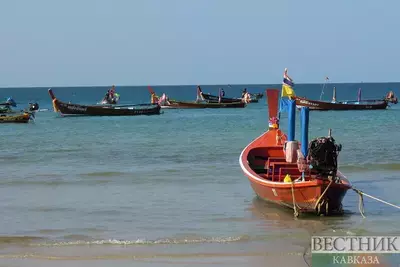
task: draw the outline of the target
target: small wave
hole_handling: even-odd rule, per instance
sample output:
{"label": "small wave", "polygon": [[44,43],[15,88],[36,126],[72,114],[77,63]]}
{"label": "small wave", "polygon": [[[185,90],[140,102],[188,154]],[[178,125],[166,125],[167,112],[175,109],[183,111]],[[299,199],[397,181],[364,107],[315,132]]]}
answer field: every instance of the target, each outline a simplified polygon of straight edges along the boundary
{"label": "small wave", "polygon": [[95,177],[106,177],[123,176],[131,176],[132,174],[125,172],[107,171],[105,172],[92,172],[79,174],[82,176]]}
{"label": "small wave", "polygon": [[12,180],[10,181],[2,181],[1,180],[0,185],[7,185],[12,186],[12,185],[16,186],[23,185],[39,185],[54,186],[58,186],[66,184],[70,184],[71,182],[61,180],[55,181],[57,180],[50,180],[46,181],[40,180]]}
{"label": "small wave", "polygon": [[249,236],[240,236],[236,237],[214,237],[208,238],[186,239],[184,238],[180,239],[168,238],[164,239],[152,240],[141,239],[133,240],[120,240],[116,239],[102,240],[94,240],[90,241],[80,240],[64,242],[51,242],[31,244],[33,246],[68,246],[91,245],[121,245],[125,246],[134,245],[160,245],[173,244],[177,245],[182,244],[191,244],[214,243],[227,243],[245,241],[249,240]]}
{"label": "small wave", "polygon": [[381,163],[379,164],[369,164],[349,165],[342,165],[340,166],[340,170],[347,171],[361,171],[380,170],[389,170],[393,171],[400,170],[400,163]]}
{"label": "small wave", "polygon": [[112,180],[47,180],[49,181],[41,180],[11,180],[7,181],[0,181],[0,185],[15,186],[29,186],[33,185],[38,186],[53,186],[72,185],[76,184],[81,185],[95,185],[104,184],[112,182]]}
{"label": "small wave", "polygon": [[38,207],[33,207],[28,210],[39,212],[72,212],[77,210],[74,208],[55,207],[46,206],[42,206]]}
{"label": "small wave", "polygon": [[30,243],[39,241],[44,239],[45,238],[34,236],[0,236],[0,245],[3,244],[30,244]]}

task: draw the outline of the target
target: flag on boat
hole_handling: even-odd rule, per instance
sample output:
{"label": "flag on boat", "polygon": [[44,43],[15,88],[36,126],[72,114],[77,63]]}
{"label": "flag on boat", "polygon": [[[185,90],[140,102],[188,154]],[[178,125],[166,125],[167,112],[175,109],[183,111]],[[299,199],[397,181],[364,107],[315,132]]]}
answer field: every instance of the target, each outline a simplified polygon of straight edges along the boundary
{"label": "flag on boat", "polygon": [[293,91],[294,82],[293,84],[293,79],[289,77],[289,76],[287,73],[287,68],[285,68],[283,76],[282,93],[281,97],[290,97],[295,96],[294,89]]}
{"label": "flag on boat", "polygon": [[282,92],[281,95],[279,111],[282,112],[287,112],[289,108],[290,101],[295,101],[290,98],[296,95],[293,89],[294,85],[293,79],[289,76],[287,72],[288,72],[287,68],[285,68],[283,76]]}

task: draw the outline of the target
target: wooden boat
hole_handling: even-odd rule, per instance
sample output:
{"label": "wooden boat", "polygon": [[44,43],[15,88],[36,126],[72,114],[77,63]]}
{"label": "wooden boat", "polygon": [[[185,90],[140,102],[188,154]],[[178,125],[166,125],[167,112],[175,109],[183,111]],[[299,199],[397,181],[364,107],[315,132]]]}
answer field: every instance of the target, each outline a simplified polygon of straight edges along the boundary
{"label": "wooden boat", "polygon": [[56,98],[52,90],[50,88],[48,91],[53,102],[53,107],[55,112],[59,112],[63,115],[75,115],[98,116],[125,116],[148,115],[156,115],[160,114],[160,109],[161,107],[157,104],[143,104],[118,106],[112,105],[83,105],[67,103],[61,101]]}
{"label": "wooden boat", "polygon": [[[253,141],[242,151],[239,161],[242,170],[247,177],[255,193],[262,199],[294,210],[296,216],[300,213],[329,214],[342,212],[342,200],[351,184],[337,168],[337,154],[341,147],[334,144],[334,139],[330,136],[314,140],[308,144],[308,108],[302,108],[302,144],[297,143],[302,150],[296,150],[296,141],[292,141],[294,137],[295,100],[291,100],[293,106],[289,112],[289,137],[279,128],[278,109],[279,90],[267,89],[267,95],[270,121],[269,130]],[[324,160],[318,157],[318,152],[329,153],[333,158],[332,164],[322,167]],[[316,143],[323,149],[324,144],[318,142],[325,142],[330,145],[330,149],[335,148],[334,153],[327,150],[317,151]],[[299,159],[294,159],[296,151]],[[309,168],[310,163],[314,168]]]}
{"label": "wooden boat", "polygon": [[149,85],[148,89],[151,95],[151,103],[159,103],[162,109],[193,109],[216,108],[242,108],[246,107],[246,103],[240,101],[229,103],[218,103],[206,101],[199,101],[201,100],[191,102],[185,101],[178,101],[170,99],[164,94],[160,97],[157,96],[153,89]]}
{"label": "wooden boat", "polygon": [[[319,100],[313,100],[302,97],[292,96],[292,98],[296,100],[297,107],[308,107],[312,110],[318,110],[322,111],[333,110],[376,110],[385,109],[391,104],[397,104],[398,101],[391,90],[385,98],[381,99],[361,100],[361,87],[358,91],[358,96],[357,100],[341,101],[336,101],[336,89],[334,86],[333,91],[333,96],[331,102]],[[321,93],[321,100],[323,93]]]}
{"label": "wooden boat", "polygon": [[[219,101],[219,97],[214,95],[212,95],[208,93],[202,93],[203,98],[208,101],[218,103]],[[222,97],[221,99],[221,103],[234,103],[239,101],[243,101],[242,98],[230,98]],[[250,103],[258,103],[258,99],[256,98],[251,98],[249,102]]]}
{"label": "wooden boat", "polygon": [[263,98],[263,93],[256,93],[252,95],[257,99],[259,99]]}
{"label": "wooden boat", "polygon": [[0,114],[0,123],[28,123],[32,118],[33,120],[34,115],[30,113],[26,112],[24,112],[24,113],[12,115],[10,114]]}
{"label": "wooden boat", "polygon": [[162,105],[162,108],[181,109],[193,109],[214,108],[244,108],[247,104],[243,102],[225,103],[213,103],[191,102],[177,101],[173,100],[169,100],[169,104]]}
{"label": "wooden boat", "polygon": [[333,110],[373,110],[386,109],[389,105],[389,101],[383,100],[369,100],[360,102],[356,101],[329,102],[313,100],[301,97],[294,96],[296,97],[292,97],[296,100],[296,104],[299,108],[302,107],[308,107],[312,110],[318,110],[322,111]]}
{"label": "wooden boat", "polygon": [[[323,85],[320,97],[320,100],[313,100],[303,97],[296,96],[293,89],[294,84],[292,78],[289,77],[287,73],[287,69],[285,69],[283,77],[282,96],[286,96],[290,99],[296,100],[296,106],[299,108],[303,107],[307,107],[311,110],[367,110],[386,109],[389,105],[389,103],[393,104],[397,104],[398,101],[393,92],[391,91],[387,94],[385,98],[381,99],[362,100],[361,97],[361,87],[358,92],[358,96],[356,101],[336,101],[336,87],[333,88],[333,97],[331,102],[325,101],[322,100],[326,83]],[[326,82],[330,79],[326,76]]]}
{"label": "wooden boat", "polygon": [[27,108],[24,110],[16,110],[12,109],[13,105],[9,103],[0,103],[0,114],[12,114],[24,112],[34,112],[38,111],[39,107],[39,104],[37,103],[29,103]]}

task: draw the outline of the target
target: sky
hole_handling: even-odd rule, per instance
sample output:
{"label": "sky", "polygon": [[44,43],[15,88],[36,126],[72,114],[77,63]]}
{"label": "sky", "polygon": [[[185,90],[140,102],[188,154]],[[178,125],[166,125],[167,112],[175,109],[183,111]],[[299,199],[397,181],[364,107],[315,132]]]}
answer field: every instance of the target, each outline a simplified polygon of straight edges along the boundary
{"label": "sky", "polygon": [[334,0],[329,1],[311,0],[146,0],[1,0],[0,11],[0,87],[43,86],[141,85],[236,84],[262,84],[281,83],[284,68],[288,68],[289,74],[296,83],[322,83],[327,75],[332,82],[400,82],[399,53],[400,0]]}

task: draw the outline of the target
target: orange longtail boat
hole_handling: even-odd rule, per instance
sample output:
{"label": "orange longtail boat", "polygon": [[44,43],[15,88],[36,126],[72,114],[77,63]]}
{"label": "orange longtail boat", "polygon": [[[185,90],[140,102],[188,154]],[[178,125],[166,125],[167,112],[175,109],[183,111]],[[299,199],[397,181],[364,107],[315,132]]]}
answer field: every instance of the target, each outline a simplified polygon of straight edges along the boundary
{"label": "orange longtail boat", "polygon": [[239,161],[242,170],[248,178],[253,189],[259,198],[293,209],[296,217],[301,213],[313,213],[319,215],[324,215],[342,213],[342,201],[348,189],[351,189],[351,184],[337,168],[337,157],[342,145],[337,145],[331,135],[330,129],[328,137],[320,137],[308,142],[308,107],[303,107],[301,111],[301,123],[302,145],[294,139],[294,132],[296,113],[296,107],[295,100],[288,100],[292,102],[288,114],[289,119],[288,136],[279,127],[278,103],[279,99],[279,89],[266,89],[269,113],[269,129],[249,144],[241,153]]}

